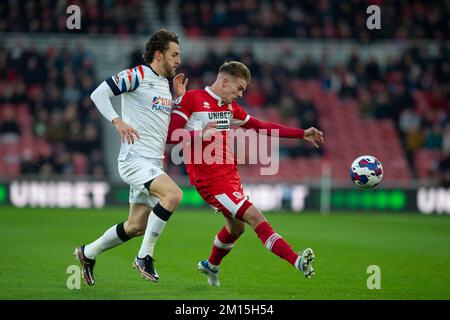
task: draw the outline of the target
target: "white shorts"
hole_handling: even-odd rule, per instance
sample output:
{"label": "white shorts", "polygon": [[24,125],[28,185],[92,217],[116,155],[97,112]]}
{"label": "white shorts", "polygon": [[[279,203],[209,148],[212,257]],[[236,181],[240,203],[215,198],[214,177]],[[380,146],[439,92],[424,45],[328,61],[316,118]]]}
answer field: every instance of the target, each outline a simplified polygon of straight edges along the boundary
{"label": "white shorts", "polygon": [[152,208],[159,202],[159,198],[152,196],[144,185],[146,183],[165,173],[163,170],[163,159],[158,159],[146,158],[128,153],[124,159],[118,161],[118,171],[123,181],[130,185],[129,198],[129,203],[143,204]]}

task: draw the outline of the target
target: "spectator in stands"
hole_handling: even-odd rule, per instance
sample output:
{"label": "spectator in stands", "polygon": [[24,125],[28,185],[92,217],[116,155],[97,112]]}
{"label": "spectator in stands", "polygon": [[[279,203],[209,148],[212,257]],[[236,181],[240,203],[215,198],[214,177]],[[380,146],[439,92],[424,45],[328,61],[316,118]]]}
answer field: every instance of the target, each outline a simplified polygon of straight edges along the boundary
{"label": "spectator in stands", "polygon": [[428,149],[433,149],[442,150],[442,135],[443,131],[441,127],[438,123],[434,123],[431,127],[426,128],[425,132],[425,136],[424,147]]}
{"label": "spectator in stands", "polygon": [[1,120],[0,125],[0,135],[3,141],[3,142],[10,143],[17,143],[18,140],[21,132],[19,126],[18,126],[14,116],[14,112],[12,108],[5,108],[3,114],[3,120]]}

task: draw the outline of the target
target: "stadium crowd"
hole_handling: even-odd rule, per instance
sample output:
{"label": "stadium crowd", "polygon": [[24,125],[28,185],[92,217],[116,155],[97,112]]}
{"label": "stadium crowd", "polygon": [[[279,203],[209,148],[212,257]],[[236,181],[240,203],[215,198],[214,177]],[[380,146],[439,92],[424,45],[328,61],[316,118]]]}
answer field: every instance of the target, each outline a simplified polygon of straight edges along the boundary
{"label": "stadium crowd", "polygon": [[94,66],[94,62],[90,54],[81,47],[75,50],[67,48],[58,51],[50,47],[42,53],[32,47],[23,47],[17,46],[12,51],[0,46],[0,145],[3,152],[0,156],[0,176],[14,176],[20,173],[48,175],[56,174],[73,175],[90,175],[100,178],[105,176],[105,172],[100,135],[100,118],[89,97],[96,85]]}
{"label": "stadium crowd", "polygon": [[[282,37],[305,38],[355,38],[363,42],[378,38],[394,38],[398,39],[425,38],[441,39],[450,37],[450,1],[409,1],[405,0],[391,1],[377,0],[369,1],[351,0],[353,1],[325,0],[317,1],[313,0],[299,1],[292,0],[282,1],[248,0],[244,1],[236,0],[222,1],[201,0],[197,1],[180,1],[181,20],[187,36],[252,37],[271,37],[278,38]],[[381,30],[367,30],[366,21],[369,15],[365,12],[370,4],[380,5],[381,11]]]}
{"label": "stadium crowd", "polygon": [[[179,1],[180,20],[187,36],[195,36],[280,37],[333,38],[354,38],[364,42],[379,38],[409,39],[414,38],[442,39],[450,37],[450,2],[442,0],[430,2],[401,0],[395,1],[373,0],[368,2],[359,0],[343,1],[336,0],[306,1],[229,0],[229,1],[198,0],[196,1]],[[0,2],[0,32],[68,32],[66,21],[69,15],[66,11],[68,6],[74,4],[80,7],[82,14],[82,29],[69,32],[96,34],[108,33],[117,34],[149,34],[148,25],[143,17],[141,0],[80,0],[76,1],[58,0],[46,0],[26,1],[12,0]],[[382,27],[379,31],[366,29],[367,7],[372,4],[378,5],[382,8],[381,21]],[[168,1],[156,0],[151,3],[156,8],[160,21],[166,21]]]}
{"label": "stadium crowd", "polygon": [[[77,1],[57,0],[40,0],[26,1],[13,0],[9,1],[0,1],[0,32],[53,32],[51,33],[64,32],[84,33],[93,34],[116,34],[120,35],[137,34],[145,34],[149,32],[148,25],[145,20],[142,13],[140,0],[81,0]],[[69,30],[66,25],[68,17],[74,12],[67,13],[67,8],[71,5],[76,5],[80,8],[81,18],[81,29],[77,29]]]}
{"label": "stadium crowd", "polygon": [[[450,50],[442,44],[436,56],[420,47],[412,47],[405,51],[399,59],[390,61],[383,67],[374,60],[363,62],[355,52],[346,63],[331,68],[307,58],[297,64],[290,63],[290,59],[281,59],[276,63],[259,63],[249,50],[240,55],[230,51],[224,54],[211,51],[198,63],[189,62],[188,56],[180,70],[189,76],[191,89],[202,88],[213,79],[214,73],[223,61],[237,59],[247,64],[252,71],[253,79],[240,103],[248,109],[249,113],[261,118],[297,127],[321,126],[313,96],[307,93],[299,97],[293,93],[292,85],[297,79],[319,82],[323,90],[333,91],[343,100],[357,100],[361,117],[381,120],[387,118],[394,121],[413,172],[417,172],[419,178],[426,179],[434,184],[450,185]],[[47,48],[46,52],[39,52],[35,49],[18,47],[11,51],[0,46],[0,142],[6,153],[1,154],[2,164],[1,175],[24,173],[49,175],[58,174],[106,176],[100,137],[100,116],[89,97],[96,84],[94,62],[89,53],[81,47],[77,50]],[[281,143],[281,157],[313,157],[322,155],[323,150],[283,139]],[[134,52],[132,64],[141,63]]]}
{"label": "stadium crowd", "polygon": [[[193,62],[186,56],[180,70],[189,76],[189,89],[202,88],[213,80],[216,71],[224,60],[238,60],[250,67],[253,79],[240,103],[252,114],[260,118],[296,127],[322,126],[313,91],[296,94],[296,81],[311,81],[320,85],[321,90],[336,93],[342,101],[355,101],[362,118],[378,120],[391,119],[394,123],[414,177],[433,185],[450,185],[450,50],[441,40],[438,52],[427,52],[423,47],[413,46],[403,52],[399,59],[392,59],[381,65],[375,60],[362,61],[356,52],[344,63],[330,67],[323,61],[317,62],[309,57],[298,61],[288,49],[275,63],[262,63],[256,60],[250,50],[240,54],[230,51],[223,54],[211,51],[199,62]],[[14,176],[18,174],[56,174],[106,176],[100,136],[100,123],[102,119],[88,97],[99,81],[95,77],[95,64],[90,54],[82,48],[57,50],[51,47],[43,52],[19,45],[10,50],[0,46],[0,144],[2,151],[0,158],[0,176]],[[450,1],[428,3],[415,1],[371,1],[382,6],[382,29],[369,32],[360,24],[365,24],[367,3],[359,1],[263,1],[259,0],[237,1],[201,1],[180,1],[180,18],[186,36],[202,36],[352,38],[362,41],[379,38],[418,38],[441,39],[450,37]],[[55,0],[23,1],[12,0],[0,3],[0,31],[23,32],[66,32],[67,1]],[[149,33],[141,18],[141,1],[102,0],[81,0],[76,3],[84,11],[82,32],[91,34],[100,33],[122,34]],[[324,149],[318,149],[286,139],[281,141],[281,157],[288,158],[323,156]],[[141,52],[133,52],[130,65],[142,64]],[[154,1],[163,21],[165,16],[164,1]]]}
{"label": "stadium crowd", "polygon": [[[335,92],[342,100],[352,100],[357,102],[360,117],[379,120],[391,119],[395,124],[410,166],[417,175],[412,177],[422,179],[431,184],[450,185],[450,49],[442,42],[437,56],[419,47],[411,47],[404,51],[399,59],[393,59],[382,66],[374,60],[363,62],[355,52],[346,63],[329,67],[325,65],[325,61],[317,63],[308,57],[296,64],[291,63],[288,51],[283,58],[274,63],[258,63],[249,50],[240,55],[232,52],[221,54],[210,51],[200,63],[185,62],[181,69],[189,76],[189,88],[202,88],[213,79],[214,73],[223,61],[238,60],[249,66],[253,78],[241,102],[251,114],[270,121],[274,121],[297,127],[321,126],[313,96],[307,93],[299,97],[291,90],[298,79],[306,81],[318,81],[323,90]],[[280,144],[281,157],[315,156],[322,155],[323,150],[283,138]]]}
{"label": "stadium crowd", "polygon": [[[421,47],[411,47],[404,52],[399,59],[389,61],[383,69],[373,60],[365,64],[361,62],[356,54],[351,57],[346,66],[336,66],[333,71],[334,77],[337,82],[334,88],[342,98],[353,98],[358,100],[361,117],[372,117],[376,119],[388,118],[393,120],[400,135],[406,155],[411,166],[420,178],[429,183],[450,186],[450,49],[446,46],[445,42],[441,42],[438,53],[434,54]],[[333,81],[330,80],[331,90]]]}

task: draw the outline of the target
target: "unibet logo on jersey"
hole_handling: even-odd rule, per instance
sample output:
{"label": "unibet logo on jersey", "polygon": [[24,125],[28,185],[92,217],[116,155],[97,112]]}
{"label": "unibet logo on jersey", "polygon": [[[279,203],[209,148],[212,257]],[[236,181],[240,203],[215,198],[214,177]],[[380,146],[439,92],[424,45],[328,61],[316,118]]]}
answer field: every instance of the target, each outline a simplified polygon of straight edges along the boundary
{"label": "unibet logo on jersey", "polygon": [[228,112],[208,112],[208,116],[210,120],[216,120],[217,125],[216,130],[228,130],[230,127],[230,122],[231,116],[232,118],[231,112],[227,111]]}
{"label": "unibet logo on jersey", "polygon": [[171,100],[169,99],[158,96],[157,98],[156,95],[153,99],[151,109],[156,111],[160,110],[164,112],[169,113],[171,112]]}

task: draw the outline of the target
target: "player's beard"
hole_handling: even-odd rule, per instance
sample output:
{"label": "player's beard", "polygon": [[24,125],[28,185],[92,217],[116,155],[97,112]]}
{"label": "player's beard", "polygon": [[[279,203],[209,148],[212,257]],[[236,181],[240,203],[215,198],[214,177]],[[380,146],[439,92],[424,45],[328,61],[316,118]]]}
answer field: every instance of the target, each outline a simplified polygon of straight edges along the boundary
{"label": "player's beard", "polygon": [[166,77],[171,78],[175,76],[176,74],[176,70],[170,66],[170,64],[166,61],[164,61],[163,66],[164,72]]}

